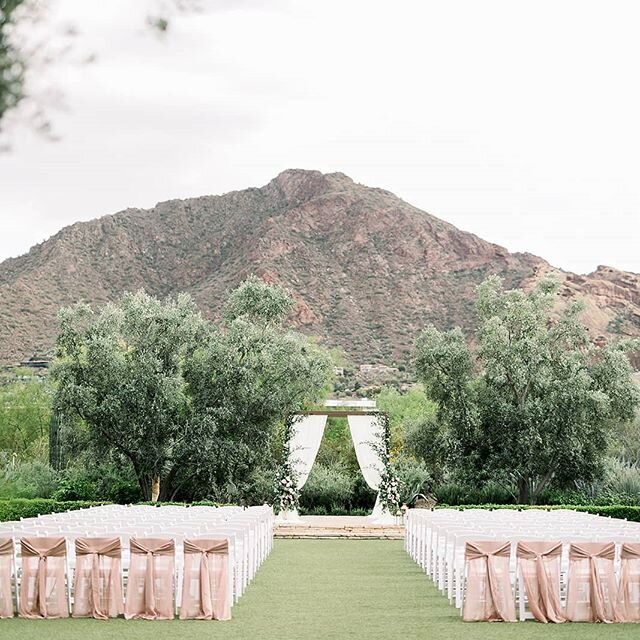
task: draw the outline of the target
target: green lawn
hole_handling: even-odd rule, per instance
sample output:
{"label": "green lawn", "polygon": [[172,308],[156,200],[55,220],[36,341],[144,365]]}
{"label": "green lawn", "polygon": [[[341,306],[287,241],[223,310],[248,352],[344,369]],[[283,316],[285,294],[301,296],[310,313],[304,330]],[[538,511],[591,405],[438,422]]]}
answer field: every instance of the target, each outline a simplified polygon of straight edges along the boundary
{"label": "green lawn", "polygon": [[561,638],[602,640],[640,637],[640,625],[602,625],[580,624],[544,625],[533,622],[510,624],[464,623],[404,552],[401,541],[278,540],[273,552],[240,602],[233,610],[234,620],[226,623],[199,621],[171,621],[159,622],[112,620],[105,622],[91,620],[35,621],[15,619],[0,621],[0,639],[39,640],[53,638],[68,640],[128,639],[171,640],[209,638],[255,640],[316,640],[320,639],[407,640],[448,640]]}

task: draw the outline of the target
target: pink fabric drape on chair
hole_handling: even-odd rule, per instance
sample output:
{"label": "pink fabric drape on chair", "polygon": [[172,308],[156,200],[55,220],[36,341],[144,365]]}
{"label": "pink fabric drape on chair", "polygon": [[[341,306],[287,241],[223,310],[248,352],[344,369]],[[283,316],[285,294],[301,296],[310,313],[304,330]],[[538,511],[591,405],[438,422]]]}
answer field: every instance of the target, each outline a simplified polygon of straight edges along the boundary
{"label": "pink fabric drape on chair", "polygon": [[463,609],[463,620],[468,621],[501,621],[516,622],[515,602],[510,577],[509,567],[510,559],[510,542],[497,541],[466,542],[465,554],[466,568],[466,591]]}
{"label": "pink fabric drape on chair", "polygon": [[640,543],[623,543],[621,550],[621,567],[618,604],[619,606],[619,613],[622,622],[640,622]]}
{"label": "pink fabric drape on chair", "polygon": [[620,620],[617,602],[617,587],[614,567],[615,551],[615,543],[581,543],[571,543],[569,558],[569,574],[567,595],[566,618],[571,621],[606,622],[616,622]]}
{"label": "pink fabric drape on chair", "polygon": [[228,580],[229,547],[227,539],[184,539],[184,568],[182,598],[180,610],[180,619],[230,620],[231,616],[231,597]]}
{"label": "pink fabric drape on chair", "polygon": [[120,538],[100,538],[78,537],[75,544],[76,560],[73,613],[73,617],[91,617],[99,619],[106,619],[110,617],[116,617],[124,612],[121,581],[121,545]]}
{"label": "pink fabric drape on chair", "polygon": [[125,608],[125,619],[140,618],[152,620],[161,619],[172,619],[174,615],[175,544],[173,539],[143,538],[131,537],[130,542],[131,557],[128,577]]}
{"label": "pink fabric drape on chair", "polygon": [[562,542],[520,541],[517,546],[517,555],[520,572],[525,588],[529,607],[535,619],[544,623],[550,622],[559,623],[565,622],[566,618],[563,614],[560,599],[560,563],[562,551]]}
{"label": "pink fabric drape on chair", "polygon": [[19,616],[29,618],[65,618],[69,616],[69,609],[66,585],[66,545],[64,537],[26,537],[21,539],[22,571],[22,576],[20,588],[20,597]]}
{"label": "pink fabric drape on chair", "polygon": [[14,552],[13,541],[11,537],[6,539],[0,539],[0,618],[4,618],[13,617],[12,576],[12,565]]}

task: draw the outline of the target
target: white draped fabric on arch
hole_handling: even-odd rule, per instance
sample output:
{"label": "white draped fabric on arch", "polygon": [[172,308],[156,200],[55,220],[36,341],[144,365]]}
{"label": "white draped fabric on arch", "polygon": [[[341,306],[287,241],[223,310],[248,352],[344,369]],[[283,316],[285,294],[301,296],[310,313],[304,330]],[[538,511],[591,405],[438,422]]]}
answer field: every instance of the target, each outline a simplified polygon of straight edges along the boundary
{"label": "white draped fabric on arch", "polygon": [[301,490],[307,480],[319,450],[327,419],[327,415],[299,415],[293,423],[293,435],[290,442],[290,461],[295,473],[297,489]]}
{"label": "white draped fabric on arch", "polygon": [[349,415],[347,419],[359,466],[367,485],[373,490],[377,492],[376,500],[372,514],[377,520],[383,516],[383,512],[378,491],[380,486],[382,472],[384,468],[375,444],[380,438],[378,420],[378,415]]}
{"label": "white draped fabric on arch", "polygon": [[[378,493],[372,515],[375,521],[392,521],[393,517],[383,512],[378,492],[384,467],[375,444],[380,439],[378,418],[378,414],[362,414],[352,414],[347,416],[350,431],[360,469],[368,486]],[[307,480],[319,450],[327,420],[331,413],[325,414],[306,414],[297,416],[293,424],[293,434],[290,441],[289,454],[289,462],[295,474],[297,491],[301,490]],[[279,520],[296,522],[299,518],[296,510],[280,513]]]}

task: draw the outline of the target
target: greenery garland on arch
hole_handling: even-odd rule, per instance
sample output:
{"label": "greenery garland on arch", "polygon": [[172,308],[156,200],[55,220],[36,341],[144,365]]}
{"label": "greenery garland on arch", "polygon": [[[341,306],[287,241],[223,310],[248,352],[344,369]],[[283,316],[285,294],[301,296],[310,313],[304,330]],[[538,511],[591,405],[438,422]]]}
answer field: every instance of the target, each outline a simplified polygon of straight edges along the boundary
{"label": "greenery garland on arch", "polygon": [[289,511],[287,512],[297,511],[299,504],[299,492],[297,488],[296,474],[291,461],[291,443],[294,432],[294,424],[298,420],[299,416],[290,413],[285,420],[283,435],[283,458],[277,478],[276,495],[275,505],[278,512]]}
{"label": "greenery garland on arch", "polygon": [[383,465],[379,489],[379,500],[383,511],[394,516],[398,514],[400,507],[400,503],[399,482],[391,462],[390,450],[391,448],[391,431],[389,418],[386,413],[379,413],[377,420],[379,429],[374,447]]}
{"label": "greenery garland on arch", "polygon": [[[400,504],[399,482],[391,462],[390,449],[391,431],[389,418],[386,413],[380,413],[377,417],[378,430],[375,435],[375,441],[371,444],[382,464],[381,477],[379,489],[379,500],[383,511],[395,516],[399,512]],[[283,459],[277,477],[276,496],[275,505],[278,512],[291,512],[297,510],[299,506],[299,492],[297,488],[296,475],[291,459],[291,443],[294,432],[294,425],[300,416],[292,414],[285,419],[283,434]]]}

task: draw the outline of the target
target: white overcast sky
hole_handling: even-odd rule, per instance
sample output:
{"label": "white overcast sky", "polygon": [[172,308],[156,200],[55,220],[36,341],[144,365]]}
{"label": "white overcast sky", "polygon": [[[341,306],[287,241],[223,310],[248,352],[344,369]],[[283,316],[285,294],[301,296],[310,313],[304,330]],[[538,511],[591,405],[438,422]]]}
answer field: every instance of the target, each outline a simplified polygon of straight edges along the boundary
{"label": "white overcast sky", "polygon": [[[64,97],[64,110],[49,109],[60,141],[50,143],[19,124],[11,128],[13,150],[0,156],[0,259],[20,254],[66,225],[132,207],[148,207],[167,199],[213,194],[262,185],[288,167],[344,172],[358,182],[388,189],[422,209],[511,250],[532,252],[563,268],[586,273],[602,263],[640,273],[640,2],[608,0],[465,1],[287,0],[201,0],[207,10],[175,17],[165,38],[145,27],[145,16],[159,5],[152,0],[50,0],[51,14],[43,29],[69,21],[79,29],[69,61],[48,66],[37,85],[59,87]],[[96,54],[93,64],[76,64],[86,54]]]}

